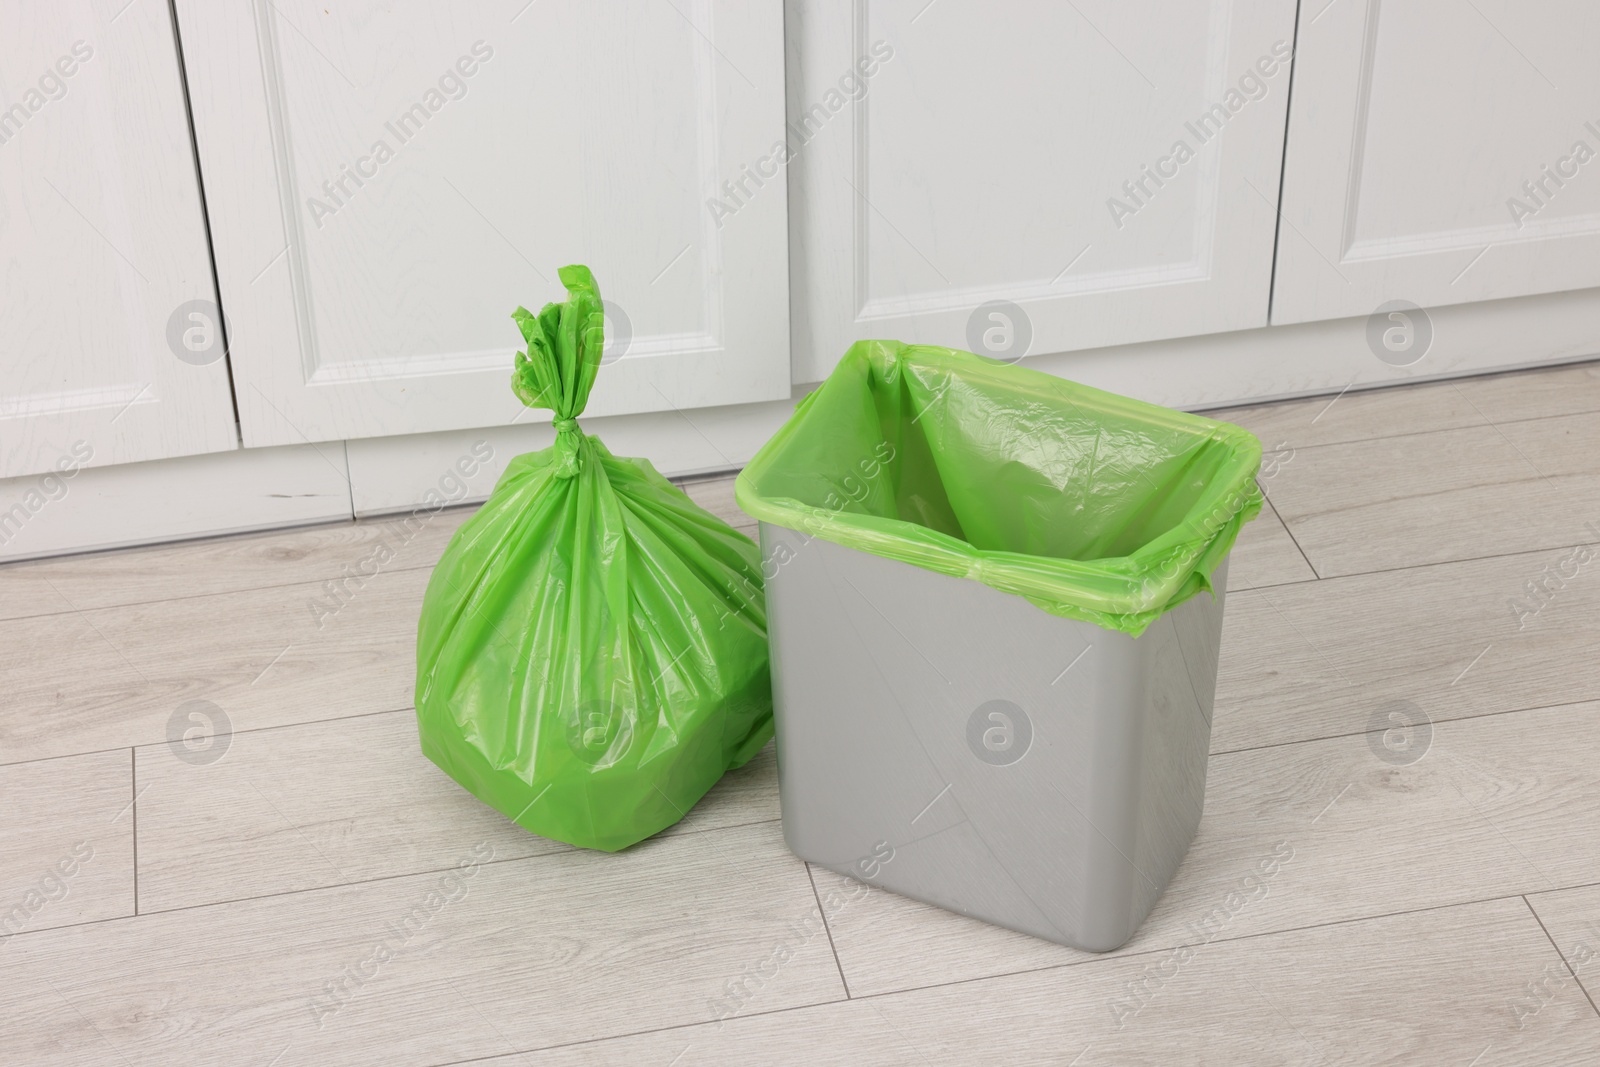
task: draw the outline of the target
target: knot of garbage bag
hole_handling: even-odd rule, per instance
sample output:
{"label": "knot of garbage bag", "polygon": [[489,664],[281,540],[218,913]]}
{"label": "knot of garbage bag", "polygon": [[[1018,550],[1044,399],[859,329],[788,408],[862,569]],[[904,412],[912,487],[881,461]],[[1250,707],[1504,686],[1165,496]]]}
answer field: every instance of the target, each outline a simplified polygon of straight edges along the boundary
{"label": "knot of garbage bag", "polygon": [[583,438],[575,419],[570,417],[558,417],[553,420],[552,425],[557,433],[554,450],[557,458],[555,473],[557,478],[568,479],[576,477],[581,467],[580,451]]}

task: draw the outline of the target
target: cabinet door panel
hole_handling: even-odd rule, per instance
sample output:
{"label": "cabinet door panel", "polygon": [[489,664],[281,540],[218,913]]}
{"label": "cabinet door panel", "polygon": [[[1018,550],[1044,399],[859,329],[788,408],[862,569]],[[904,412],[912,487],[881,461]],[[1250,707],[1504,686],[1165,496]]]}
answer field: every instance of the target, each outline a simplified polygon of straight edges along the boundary
{"label": "cabinet door panel", "polygon": [[309,0],[179,2],[224,302],[231,323],[243,432],[248,445],[433,431],[511,422],[525,414],[507,387],[518,336],[509,312],[562,297],[555,268],[571,261],[590,264],[615,310],[611,333],[632,332],[626,348],[603,370],[589,409],[596,416],[788,397],[786,198],[780,185],[728,219],[708,209],[723,166],[760,155],[782,132],[781,18],[775,6],[704,0],[688,3],[439,4],[423,0],[327,5]]}
{"label": "cabinet door panel", "polygon": [[1301,20],[1285,167],[1283,206],[1273,310],[1274,324],[1368,314],[1390,299],[1431,306],[1600,286],[1600,71],[1592,57],[1600,32],[1600,7],[1583,0],[1348,0],[1307,13]]}
{"label": "cabinet door panel", "polygon": [[118,12],[118,5],[83,0],[46,4],[0,1],[0,335],[0,478],[41,473],[64,460],[75,466],[144,460],[237,448],[228,379],[173,33],[166,5],[146,3]]}
{"label": "cabinet door panel", "polygon": [[793,0],[789,5],[791,179],[796,379],[819,380],[854,339],[885,336],[969,348],[969,325],[998,330],[988,354],[1005,355],[1007,324],[977,309],[991,300],[1013,301],[1025,314],[1034,354],[1266,325],[1294,0],[1171,0],[1154,19],[1148,9],[1104,0],[1002,7],[960,0],[852,3]]}

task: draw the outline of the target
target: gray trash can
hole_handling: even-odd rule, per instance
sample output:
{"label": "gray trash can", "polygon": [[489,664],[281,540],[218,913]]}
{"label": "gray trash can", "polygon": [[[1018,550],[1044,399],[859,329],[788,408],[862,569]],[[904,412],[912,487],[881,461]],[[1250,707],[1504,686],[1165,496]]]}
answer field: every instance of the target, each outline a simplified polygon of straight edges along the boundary
{"label": "gray trash can", "polygon": [[760,530],[766,573],[783,833],[792,852],[809,861],[920,900],[1048,940],[1094,951],[1114,949],[1131,937],[1179,866],[1201,818],[1223,609],[1226,561],[1213,574],[1217,595],[1200,594],[1162,616],[1138,638],[1045,613],[1020,597],[763,523]]}
{"label": "gray trash can", "polygon": [[1259,442],[1237,427],[1144,404],[950,349],[862,341],[741,473],[735,492],[742,509],[760,519],[783,825],[788,847],[805,860],[942,907],[1059,943],[1094,951],[1115,949],[1132,936],[1178,868],[1201,818],[1229,555],[1240,527],[1259,510]]}

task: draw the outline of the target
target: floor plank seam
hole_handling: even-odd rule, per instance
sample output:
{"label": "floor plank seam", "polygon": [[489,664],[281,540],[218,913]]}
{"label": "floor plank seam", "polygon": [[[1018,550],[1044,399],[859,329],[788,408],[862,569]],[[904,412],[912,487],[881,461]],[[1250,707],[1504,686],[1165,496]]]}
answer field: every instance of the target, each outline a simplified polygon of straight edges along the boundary
{"label": "floor plank seam", "polygon": [[[312,719],[299,722],[285,723],[212,733],[208,736],[212,738],[225,738],[332,723],[343,722],[359,719],[415,711],[411,705],[396,709],[384,709],[322,719]],[[0,762],[0,769],[60,759],[67,759],[118,751],[125,747],[150,749],[166,747],[171,743],[162,739],[125,745],[115,745],[104,748],[4,762]]]}
{"label": "floor plank seam", "polygon": [[[56,930],[71,929],[139,917],[150,917],[175,914],[202,909],[344,889],[407,878],[445,874],[456,868],[452,866],[402,872],[348,881],[164,908],[138,910],[132,915],[115,916],[16,932],[13,937],[36,935]],[[670,841],[708,834],[754,827],[780,822],[778,817],[719,826],[688,830],[659,839]],[[557,856],[569,856],[583,851],[571,846],[563,845],[552,850],[531,855],[489,860],[479,863],[483,867],[535,861]]]}
{"label": "floor plank seam", "polygon": [[[1349,514],[1375,511],[1384,512],[1401,505],[1435,501],[1478,490],[1503,490],[1532,483],[1534,479],[1525,475],[1521,477],[1507,477],[1489,481],[1477,481],[1425,490],[1413,489],[1409,491],[1395,490],[1394,495],[1376,497],[1352,503],[1324,505],[1325,509],[1308,509],[1296,515],[1297,520],[1323,520],[1336,519]],[[1592,468],[1573,471],[1565,471],[1553,477],[1564,479],[1592,479],[1598,472]],[[1538,475],[1555,489],[1560,490],[1551,477]]]}
{"label": "floor plank seam", "polygon": [[802,861],[804,865],[817,905],[819,916],[822,921],[832,955],[834,959],[846,1000],[852,999],[846,976],[836,948],[826,910],[823,905],[815,881],[814,873],[810,861]]}
{"label": "floor plank seam", "polygon": [[[1430,725],[1455,722],[1467,722],[1481,719],[1574,707],[1595,702],[1595,697],[1552,704],[1479,712],[1462,715],[1443,715],[1427,719]],[[1211,751],[1208,758],[1241,753],[1255,752],[1332,740],[1362,737],[1372,733],[1382,733],[1382,730],[1356,730],[1349,732],[1294,739],[1234,749]]]}
{"label": "floor plank seam", "polygon": [[[677,1023],[635,1031],[582,1039],[515,1051],[509,1055],[523,1056],[634,1038],[679,1030],[695,1028],[712,1024],[699,1020],[689,1022]],[[840,1005],[850,1003],[850,998],[837,998],[757,1011],[743,1013],[726,1021],[730,1022]],[[464,1067],[469,1064],[479,1063],[504,1057],[509,1054],[501,1053],[429,1065],[429,1067]]]}
{"label": "floor plank seam", "polygon": [[1288,523],[1269,496],[1263,491],[1263,499],[1276,517],[1314,575],[1314,580],[1321,580],[1322,576],[1290,528]]}
{"label": "floor plank seam", "polygon": [[[94,612],[107,611],[223,596],[230,596],[310,585],[338,579],[341,575],[334,570],[326,574],[287,582],[272,582],[216,591],[176,595],[144,600],[132,600],[78,609],[36,612],[0,618],[0,623],[71,615],[85,611]],[[399,574],[434,569],[438,560],[420,564],[384,566],[374,577],[384,574]],[[730,523],[731,528],[755,539],[755,524],[735,525]],[[4,579],[4,564],[0,564],[0,580]],[[129,551],[128,549],[110,549],[106,552]],[[66,557],[46,557],[47,561]]]}
{"label": "floor plank seam", "polygon": [[[2,618],[0,623],[55,617],[85,612],[101,612],[202,599],[291,588],[296,586],[315,585],[342,577],[337,571],[312,578],[304,578],[294,581],[242,586],[237,588],[171,596],[146,600],[132,600],[74,610],[49,611]],[[405,566],[386,566],[372,577],[378,577],[385,574],[399,574],[431,569],[437,565],[436,560],[428,563]]]}
{"label": "floor plank seam", "polygon": [[[1545,555],[1550,553],[1590,546],[1595,543],[1583,540],[1549,546],[1473,556],[1357,571],[1320,576],[1319,580],[1325,584],[1348,579],[1396,574],[1471,563]],[[1264,584],[1251,588],[1267,589],[1318,584],[1313,579],[1299,581]],[[1236,592],[1246,592],[1250,590],[1241,589]]]}
{"label": "floor plank seam", "polygon": [[1600,1005],[1596,1005],[1594,1000],[1550,932],[1525,892],[1521,897],[1533,918],[1538,924],[1567,971],[1594,1011],[1597,1017],[1600,1017]]}
{"label": "floor plank seam", "polygon": [[35,757],[7,762],[0,760],[0,770],[12,767],[21,767],[42,762],[73,759],[116,752],[125,748],[137,746],[119,745],[110,745],[102,748],[78,751],[55,755]]}
{"label": "floor plank seam", "polygon": [[[901,995],[1101,964],[1107,965],[1152,956],[1163,956],[1172,952],[1172,946],[1159,946],[1137,952],[1094,955],[1088,958],[1000,973],[858,994],[843,1000],[821,1001],[741,1014],[738,1019],[758,1018]],[[1524,894],[1513,893],[1492,897],[1430,906],[1230,937],[1220,936],[1207,941],[1206,945],[1244,941],[1451,909],[1525,898]],[[607,1035],[520,1050],[514,1055],[523,1056],[709,1025],[699,1020],[640,1030]],[[430,1067],[458,1067],[497,1058],[493,1055],[434,1064]],[[1583,886],[1563,887],[1552,892],[1600,886],[1600,881]]]}
{"label": "floor plank seam", "polygon": [[118,553],[154,552],[176,548],[183,548],[206,544],[237,541],[253,537],[265,538],[300,532],[360,525],[361,519],[340,518],[302,523],[289,523],[285,525],[207,534],[136,544],[87,549],[22,559],[0,560],[0,577],[6,573],[7,568],[26,568],[30,566],[45,566],[60,562],[91,559]]}
{"label": "floor plank seam", "polygon": [[138,815],[137,802],[138,798],[137,777],[137,749],[130,745],[129,750],[130,759],[131,829],[133,901],[133,912],[136,917],[139,913],[138,878]]}
{"label": "floor plank seam", "polygon": [[[1536,415],[1492,421],[1479,410],[1478,413],[1483,422],[1457,426],[1440,426],[1428,429],[1391,433],[1382,433],[1346,439],[1326,441],[1294,446],[1297,450],[1322,449],[1415,437],[1419,437],[1533,423],[1549,420],[1569,418],[1580,418],[1600,415],[1600,409]],[[1293,400],[1270,402],[1247,410],[1259,410],[1297,403],[1306,397]],[[1429,382],[1419,382],[1418,385],[1438,385],[1451,383],[1452,379],[1439,379]],[[1356,395],[1370,394],[1384,390],[1362,389]],[[1577,366],[1587,362],[1594,362],[1591,358],[1574,363],[1557,366]],[[1217,414],[1199,413],[1208,417],[1217,418]],[[1221,418],[1217,421],[1229,422],[1228,418]],[[1468,377],[1460,380],[1471,381],[1473,377]],[[1243,425],[1231,421],[1230,425]]]}

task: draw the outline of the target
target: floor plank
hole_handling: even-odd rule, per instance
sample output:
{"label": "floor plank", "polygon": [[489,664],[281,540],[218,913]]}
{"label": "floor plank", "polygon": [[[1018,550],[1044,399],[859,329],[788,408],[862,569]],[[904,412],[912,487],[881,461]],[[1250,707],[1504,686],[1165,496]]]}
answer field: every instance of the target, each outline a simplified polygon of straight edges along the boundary
{"label": "floor plank", "polygon": [[463,842],[489,841],[500,859],[522,858],[565,849],[561,844],[526,833],[461,789],[421,755],[413,712],[408,711],[235,734],[218,740],[214,762],[188,762],[183,747],[164,744],[137,749],[142,792],[139,802],[141,904],[149,912],[445,869],[456,861]]}
{"label": "floor plank", "polygon": [[1534,420],[1494,429],[1469,428],[1302,449],[1267,486],[1275,507],[1320,576],[1329,577],[1600,541],[1584,524],[1600,524],[1600,414]]}
{"label": "floor plank", "polygon": [[480,1067],[597,1067],[609,1064],[697,1065],[747,1063],[811,1067],[873,1065],[1070,1064],[1074,1067],[1168,1067],[1175,1064],[1359,1064],[1380,1067],[1543,1067],[1590,1064],[1600,1043],[1600,1017],[1580,995],[1556,996],[1544,1011],[1520,1025],[1506,1005],[1526,979],[1540,975],[1558,957],[1522,900],[1511,900],[1326,927],[1243,942],[1195,945],[1188,956],[1161,955],[1108,961],[816,1007],[632,1037],[520,1057],[496,1057]]}
{"label": "floor plank", "polygon": [[1260,514],[1243,528],[1229,558],[1228,591],[1314,580],[1318,577],[1292,539],[1271,505],[1265,503]]}
{"label": "floor plank", "polygon": [[[1600,737],[1600,703],[1433,724],[1430,746],[1414,764],[1399,764],[1378,756],[1379,735],[1332,739],[1212,757],[1201,829],[1175,879],[1123,954],[1171,948],[1203,929],[1215,937],[1235,938],[1384,913],[1453,904],[1600,881]],[[1051,944],[884,892],[875,892],[855,908],[831,921],[833,939],[852,995],[873,994],[1095,958],[1087,953]],[[1243,880],[1272,856],[1281,860],[1262,890]],[[813,869],[818,888],[839,890],[849,881],[826,870]],[[1246,904],[1217,911],[1240,886],[1248,887]]]}
{"label": "floor plank", "polygon": [[1556,367],[1473,377],[1439,385],[1453,384],[1490,423],[1502,424],[1514,421],[1600,411],[1600,363],[1593,360]]}
{"label": "floor plank", "polygon": [[[571,850],[567,845],[529,834],[471,796],[422,755],[413,712],[407,711],[243,733],[224,739],[213,760],[201,764],[178,757],[181,748],[165,744],[138,749],[141,909],[150,912],[442,869],[454,862],[462,841],[489,841],[500,859],[511,859]],[[668,835],[777,819],[776,761],[770,744],[753,762],[725,777]]]}
{"label": "floor plank", "polygon": [[1526,584],[1561,569],[1569,552],[1556,550],[1239,592],[1228,597],[1212,737],[1213,751],[1224,751],[1365,730],[1373,714],[1389,700],[1412,700],[1435,720],[1585,700],[1600,692],[1600,669],[1591,652],[1600,642],[1600,562],[1592,562],[1538,601],[1526,596]]}
{"label": "floor plank", "polygon": [[[33,618],[0,621],[0,645],[14,651],[0,667],[0,684],[27,713],[0,718],[0,763],[166,741],[169,718],[189,700],[207,700],[220,708],[237,731],[409,708],[415,668],[415,627],[431,567],[451,520],[440,517],[413,540],[373,574],[342,582],[335,593],[322,580],[200,595],[169,589],[172,599],[104,608],[89,608]],[[200,569],[226,565],[205,561],[223,550],[217,542],[162,550],[179,555],[161,564],[161,574],[182,572],[181,552],[198,551]],[[322,567],[349,554],[330,551],[322,533],[303,531],[283,537],[313,538]],[[241,576],[225,585],[257,581],[263,572],[255,563],[241,566]],[[75,561],[94,573],[112,554]]]}
{"label": "floor plank", "polygon": [[132,760],[129,751],[119,750],[0,767],[0,903],[0,974],[4,973],[8,940],[19,933],[134,914],[135,904],[133,851],[134,837]]}
{"label": "floor plank", "polygon": [[[803,930],[817,903],[802,864],[788,855],[774,825],[661,838],[624,854],[571,853],[492,863],[446,876],[429,874],[18,936],[10,945],[0,992],[0,1045],[16,1063],[112,1067],[274,1063],[276,1067],[436,1064],[716,1017],[714,1003],[758,967],[766,973],[748,1003],[769,1011],[839,999],[844,992],[820,922]],[[457,855],[469,866],[492,846],[463,839]]]}
{"label": "floor plank", "polygon": [[1209,411],[1205,415],[1241,425],[1255,433],[1268,450],[1368,440],[1399,435],[1600,411],[1600,362],[1586,362],[1567,366],[1359,391]]}
{"label": "floor plank", "polygon": [[1571,992],[1575,983],[1582,988],[1592,1004],[1600,1005],[1600,885],[1529,896],[1529,903],[1562,956],[1563,962],[1530,979],[1513,1003],[1518,1017],[1531,1018]]}
{"label": "floor plank", "polygon": [[[216,538],[59,558],[0,564],[0,620],[328,580],[373,569],[392,571],[434,567],[454,531],[477,511],[477,505],[421,513],[414,519],[400,515],[287,530]],[[756,522],[736,508],[732,476],[695,480],[681,486],[692,499],[739,530],[753,531]]]}
{"label": "floor plank", "polygon": [[[12,652],[0,666],[0,690],[9,693],[12,712],[0,720],[0,760],[11,761],[101,749],[165,742],[183,707],[196,700],[211,702],[237,731],[409,708],[414,680],[415,627],[428,570],[380,571],[342,601],[332,601],[318,582],[0,622],[0,645]],[[336,614],[324,614],[317,605],[339,604]]]}
{"label": "floor plank", "polygon": [[1313,446],[1371,440],[1403,434],[1485,425],[1484,417],[1456,390],[1460,383],[1422,383],[1411,385],[1316,396],[1303,399],[1206,411],[1207,416],[1245,427],[1257,436],[1266,452],[1296,450]]}
{"label": "floor plank", "polygon": [[398,570],[433,567],[454,532],[477,508],[451,508],[435,514],[424,513],[408,526],[402,516],[18,563],[0,566],[0,618],[16,618],[326,580],[371,569]]}

